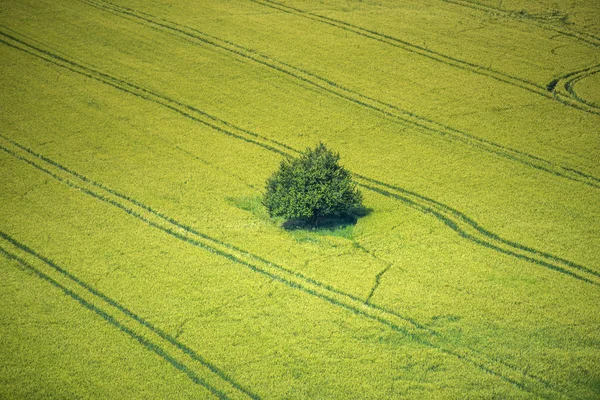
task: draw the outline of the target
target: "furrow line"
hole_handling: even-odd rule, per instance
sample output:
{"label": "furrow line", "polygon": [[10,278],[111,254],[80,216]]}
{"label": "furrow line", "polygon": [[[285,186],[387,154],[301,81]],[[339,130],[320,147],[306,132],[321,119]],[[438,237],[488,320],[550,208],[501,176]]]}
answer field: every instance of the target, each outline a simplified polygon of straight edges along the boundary
{"label": "furrow line", "polygon": [[[188,118],[206,125],[219,132],[255,145],[284,156],[288,156],[290,151],[299,152],[291,147],[239,127],[192,107],[152,92],[148,90],[75,63],[58,56],[51,57],[52,53],[32,47],[23,49],[23,42],[0,31],[0,36],[16,40],[18,43],[10,43],[0,38],[1,42],[32,55],[39,57],[56,65],[64,67],[72,71],[107,84],[125,92],[166,107]],[[412,192],[360,175],[354,174],[359,178],[363,179],[363,186],[367,189],[401,201],[409,205],[415,205],[421,211],[437,218],[464,238],[471,240],[475,243],[484,245],[485,240],[475,240],[472,235],[465,234],[465,230],[458,226],[462,223],[467,222],[467,230],[474,228],[479,232],[501,245],[508,245],[509,249],[500,250],[498,245],[485,246],[497,250],[504,254],[534,263],[594,284],[596,283],[575,273],[565,270],[564,266],[577,269],[588,273],[595,274],[592,270],[572,262],[562,262],[558,256],[552,259],[563,264],[563,268],[543,260],[536,261],[535,257],[546,254],[501,238],[481,229],[470,219],[463,214],[457,211]],[[446,216],[442,217],[435,207],[449,211]],[[517,253],[514,250],[525,251],[525,255]],[[390,189],[399,193],[389,193]],[[372,183],[380,186],[373,188]],[[410,195],[406,202],[406,194]]]}
{"label": "furrow line", "polygon": [[289,287],[315,297],[354,314],[374,321],[402,334],[423,345],[433,348],[470,364],[477,368],[521,389],[554,398],[559,390],[542,378],[526,373],[514,366],[448,340],[438,333],[394,312],[367,303],[363,300],[335,289],[270,262],[259,257],[189,228],[141,203],[93,181],[41,155],[37,156],[31,151],[0,135],[4,143],[0,148],[4,152],[24,162],[70,187],[118,209],[150,226],[184,242],[228,260]]}
{"label": "furrow line", "polygon": [[154,353],[178,370],[186,375],[193,382],[207,389],[216,397],[222,399],[241,399],[246,398],[259,399],[259,397],[241,386],[217,367],[177,340],[172,336],[161,330],[119,303],[91,286],[55,263],[4,232],[0,232],[0,253],[5,257],[15,261],[38,277],[59,289],[66,295],[80,303],[84,307],[91,311],[150,351]]}
{"label": "furrow line", "polygon": [[379,287],[381,283],[381,280],[384,274],[389,271],[392,267],[392,264],[388,264],[386,267],[375,276],[375,281],[365,301],[365,303],[369,304],[370,303],[372,298]]}
{"label": "furrow line", "polygon": [[[306,85],[315,87],[331,95],[338,97],[362,107],[378,113],[424,132],[450,138],[455,141],[463,144],[527,166],[555,176],[575,181],[600,190],[600,179],[569,167],[558,165],[542,158],[492,142],[421,116],[393,105],[362,94],[330,80],[259,53],[255,51],[204,33],[195,29],[162,19],[157,18],[148,14],[115,5],[106,1],[78,0],[110,12],[177,35],[193,43],[197,41],[204,45],[212,46],[268,68],[273,69]],[[548,92],[546,87],[540,87],[547,96],[554,97]],[[294,150],[286,146],[287,150]]]}

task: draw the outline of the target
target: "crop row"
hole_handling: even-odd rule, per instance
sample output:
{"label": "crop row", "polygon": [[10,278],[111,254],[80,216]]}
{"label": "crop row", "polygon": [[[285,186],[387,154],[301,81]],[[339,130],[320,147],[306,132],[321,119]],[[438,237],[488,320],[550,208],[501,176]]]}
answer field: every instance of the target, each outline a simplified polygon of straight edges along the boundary
{"label": "crop row", "polygon": [[[531,154],[504,146],[421,116],[393,105],[362,94],[335,82],[239,45],[207,34],[195,29],[128,8],[118,6],[105,1],[87,0],[80,0],[86,3],[118,15],[177,35],[187,40],[192,39],[197,44],[211,46],[243,59],[271,69],[299,81],[303,84],[313,87],[362,107],[426,132],[449,138],[455,141],[550,174],[582,183],[595,188],[600,188],[600,179],[590,174],[566,166],[562,166]],[[546,97],[552,97],[546,87],[539,86]],[[484,68],[473,65],[472,69],[477,72]],[[283,144],[279,143],[283,147],[287,147]]]}

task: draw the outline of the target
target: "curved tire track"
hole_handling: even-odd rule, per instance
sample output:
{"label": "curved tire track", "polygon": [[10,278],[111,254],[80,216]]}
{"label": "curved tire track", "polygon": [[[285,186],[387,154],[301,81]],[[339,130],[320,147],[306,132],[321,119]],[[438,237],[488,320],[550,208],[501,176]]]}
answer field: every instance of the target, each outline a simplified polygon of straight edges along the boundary
{"label": "curved tire track", "polygon": [[[600,275],[599,272],[578,264],[502,238],[482,227],[469,217],[457,210],[418,194],[359,174],[354,174],[359,185],[368,190],[401,202],[438,219],[465,239],[503,254],[541,266],[594,285],[600,285],[597,280]],[[106,84],[125,92],[168,108],[187,118],[205,125],[218,132],[284,156],[300,152],[292,147],[238,127],[228,122],[208,114],[200,110],[125,81],[94,70],[53,54],[47,50],[31,46],[20,40],[0,31],[0,42],[69,70]]]}
{"label": "curved tire track", "polygon": [[563,258],[503,238],[484,228],[475,221],[463,213],[444,204],[416,193],[369,178],[355,174],[358,185],[362,187],[387,197],[399,200],[412,208],[433,216],[466,240],[508,256],[534,264],[596,286],[600,286],[600,272]]}
{"label": "curved tire track", "polygon": [[600,108],[598,105],[583,98],[578,95],[575,90],[575,85],[580,81],[598,73],[600,73],[600,63],[584,69],[568,73],[551,81],[547,86],[547,90],[554,95],[557,100],[567,103],[572,103],[576,104],[580,107],[585,107],[596,114],[600,115]]}
{"label": "curved tire track", "polygon": [[[489,153],[559,177],[575,181],[600,190],[600,179],[590,174],[582,172],[570,167],[560,165],[533,155],[489,141],[413,113],[393,105],[367,96],[327,79],[233,43],[204,33],[198,30],[152,16],[148,14],[115,5],[106,1],[78,0],[85,3],[112,13],[176,35],[194,43],[212,46],[229,53],[271,69],[300,81],[304,84],[351,102],[359,106],[396,120],[425,132],[442,136]],[[552,97],[545,87],[539,87],[546,97]]]}
{"label": "curved tire track", "polygon": [[[72,188],[114,207],[156,229],[198,248],[224,258],[250,270],[294,289],[315,297],[358,316],[374,321],[419,343],[465,362],[510,384],[521,390],[549,398],[563,397],[563,393],[551,383],[542,378],[470,348],[461,346],[445,338],[437,332],[413,320],[398,313],[376,305],[279,265],[241,249],[204,234],[157,211],[139,201],[117,192],[76,172],[71,170],[44,156],[36,153],[0,134],[0,150],[44,173]],[[73,280],[65,270],[58,270],[64,275]],[[7,235],[0,233],[0,237],[7,239]],[[14,245],[20,245],[14,240]]]}
{"label": "curved tire track", "polygon": [[[271,0],[248,0],[284,12],[294,14],[351,32],[425,57],[441,63],[472,72],[481,75],[489,77],[501,82],[536,94],[546,98],[552,99],[553,97],[546,91],[544,86],[528,80],[498,71],[488,67],[483,66],[440,53],[405,41],[386,34],[381,33],[371,30],[343,21],[282,4]],[[582,107],[575,103],[561,101],[562,104],[583,111],[595,114],[598,114],[586,107]]]}
{"label": "curved tire track", "polygon": [[89,285],[52,261],[0,230],[0,255],[17,262],[24,268],[43,280],[59,289],[65,294],[99,316],[107,322],[136,341],[148,350],[156,354],[172,366],[186,375],[193,382],[207,389],[216,397],[222,399],[234,399],[243,398],[260,399],[257,395],[244,388],[221,370],[172,336],[163,331],[109,297]]}

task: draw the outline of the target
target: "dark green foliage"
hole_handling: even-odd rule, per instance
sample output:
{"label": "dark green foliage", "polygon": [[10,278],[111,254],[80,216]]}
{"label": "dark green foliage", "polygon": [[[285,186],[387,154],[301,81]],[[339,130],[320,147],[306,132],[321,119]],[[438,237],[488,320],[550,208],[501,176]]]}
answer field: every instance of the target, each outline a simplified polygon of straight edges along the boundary
{"label": "dark green foliage", "polygon": [[357,190],[349,172],[338,164],[339,155],[328,150],[324,144],[320,143],[314,150],[309,148],[298,158],[288,158],[282,162],[278,171],[271,176],[267,182],[265,195],[263,201],[271,217],[282,217],[288,220],[302,220],[317,225],[320,219],[332,217],[344,217],[352,214],[355,210],[363,208],[361,204],[362,198],[361,193]]}

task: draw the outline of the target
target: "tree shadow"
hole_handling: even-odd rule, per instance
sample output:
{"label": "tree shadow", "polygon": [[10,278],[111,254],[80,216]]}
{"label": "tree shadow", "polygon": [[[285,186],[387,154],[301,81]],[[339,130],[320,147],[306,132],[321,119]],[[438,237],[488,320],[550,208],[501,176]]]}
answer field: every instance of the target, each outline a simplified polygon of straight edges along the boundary
{"label": "tree shadow", "polygon": [[353,209],[339,216],[333,216],[323,217],[316,219],[292,219],[285,221],[282,225],[283,229],[291,231],[298,230],[310,230],[329,231],[333,232],[337,230],[356,225],[359,219],[372,213],[372,209],[362,206]]}

